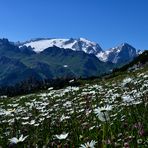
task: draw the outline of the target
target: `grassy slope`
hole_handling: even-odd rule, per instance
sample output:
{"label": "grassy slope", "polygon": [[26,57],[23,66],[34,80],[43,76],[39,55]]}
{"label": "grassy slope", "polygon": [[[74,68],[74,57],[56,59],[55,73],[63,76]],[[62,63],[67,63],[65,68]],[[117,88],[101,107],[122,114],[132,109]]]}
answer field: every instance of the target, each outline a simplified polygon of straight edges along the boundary
{"label": "grassy slope", "polygon": [[[28,135],[27,139],[23,142],[18,144],[18,147],[22,147],[26,146],[35,147],[36,143],[40,147],[44,146],[53,147],[53,144],[56,148],[60,145],[78,147],[83,144],[92,140],[96,141],[95,148],[107,147],[124,147],[128,146],[136,148],[140,146],[144,148],[148,146],[148,116],[147,118],[148,112],[147,100],[148,92],[148,68],[146,67],[132,72],[125,72],[115,77],[101,80],[97,79],[90,81],[83,81],[83,85],[80,87],[76,87],[72,88],[68,87],[61,90],[50,90],[29,95],[5,99],[0,99],[0,145],[4,147],[8,147],[10,138],[15,137],[20,137],[21,134]],[[96,108],[105,106],[107,105],[112,106],[112,111],[103,111],[108,118],[105,122],[100,120],[94,112]],[[68,133],[68,137],[63,140],[59,140],[54,136],[57,134],[61,134],[64,132]]]}

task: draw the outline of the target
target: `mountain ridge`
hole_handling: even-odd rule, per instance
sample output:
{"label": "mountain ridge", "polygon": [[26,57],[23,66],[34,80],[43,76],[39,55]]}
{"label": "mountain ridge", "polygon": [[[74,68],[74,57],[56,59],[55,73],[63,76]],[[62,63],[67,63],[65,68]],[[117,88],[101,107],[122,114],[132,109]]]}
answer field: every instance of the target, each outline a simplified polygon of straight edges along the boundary
{"label": "mountain ridge", "polygon": [[[123,61],[122,59],[126,58],[126,61],[129,62],[139,54],[138,50],[133,47],[129,44],[127,43],[123,43],[113,48],[111,48],[107,50],[103,50],[98,43],[93,42],[88,40],[88,39],[83,38],[73,39],[75,38],[65,39],[53,38],[55,39],[49,38],[38,38],[36,39],[35,39],[22,43],[20,47],[24,46],[31,47],[32,47],[32,50],[37,53],[44,51],[46,48],[56,46],[60,48],[69,49],[71,49],[75,51],[82,51],[88,54],[93,54],[100,60],[104,62],[111,62],[117,64],[118,64],[118,59],[120,59],[119,61],[119,65],[120,64],[124,63],[124,59]],[[123,50],[124,50],[127,49],[129,50],[126,50],[126,55],[123,55]],[[130,50],[132,52],[132,56],[130,52]]]}
{"label": "mountain ridge", "polygon": [[[120,45],[107,51],[103,51],[103,49],[97,43],[86,40],[88,39],[81,38],[76,40],[72,38],[71,39],[46,39],[39,38],[37,39],[31,40],[31,44],[27,42],[28,47],[23,43],[15,43],[11,42],[7,39],[0,39],[0,63],[1,75],[0,84],[7,84],[11,85],[11,81],[13,83],[25,80],[31,77],[40,81],[43,81],[48,79],[65,78],[78,78],[83,77],[81,78],[95,77],[103,75],[106,73],[110,73],[114,68],[118,68],[128,63],[134,59],[138,55],[135,48],[130,45],[126,43]],[[40,44],[40,52],[36,52],[30,45],[34,44],[34,41],[36,45]],[[103,56],[108,58],[108,60],[104,61],[97,57],[100,53]],[[61,48],[54,45],[57,44],[64,47]],[[46,42],[50,42],[50,48],[48,44],[43,44]],[[42,42],[42,44],[39,43]]]}
{"label": "mountain ridge", "polygon": [[12,85],[16,82],[25,80],[30,78],[28,77],[32,77],[40,81],[43,81],[47,79],[66,78],[74,78],[85,77],[85,78],[93,76],[98,76],[108,72],[112,69],[113,65],[109,63],[105,63],[100,61],[96,56],[92,54],[88,54],[82,51],[78,51],[76,52],[70,49],[65,50],[64,48],[60,48],[55,46],[51,47],[50,47],[39,53],[32,52],[30,46],[29,48],[24,46],[19,48],[19,47],[13,44],[13,46],[9,41],[2,39],[4,40],[0,40],[1,41],[0,48],[0,55],[5,57],[0,58],[1,60],[0,65],[1,75],[0,84],[2,85],[9,84],[7,85]]}

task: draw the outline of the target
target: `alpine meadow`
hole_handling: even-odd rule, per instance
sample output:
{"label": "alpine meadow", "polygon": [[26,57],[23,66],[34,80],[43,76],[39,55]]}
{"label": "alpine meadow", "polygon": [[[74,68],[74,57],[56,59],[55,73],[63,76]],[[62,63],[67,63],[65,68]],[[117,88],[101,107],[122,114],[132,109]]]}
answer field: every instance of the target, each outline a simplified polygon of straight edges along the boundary
{"label": "alpine meadow", "polygon": [[148,27],[148,2],[145,0],[83,0],[43,0],[27,0],[23,1],[15,0],[11,1],[7,0],[1,0],[0,9],[0,111],[0,148],[148,148],[148,46],[147,38],[148,32],[147,25]]}

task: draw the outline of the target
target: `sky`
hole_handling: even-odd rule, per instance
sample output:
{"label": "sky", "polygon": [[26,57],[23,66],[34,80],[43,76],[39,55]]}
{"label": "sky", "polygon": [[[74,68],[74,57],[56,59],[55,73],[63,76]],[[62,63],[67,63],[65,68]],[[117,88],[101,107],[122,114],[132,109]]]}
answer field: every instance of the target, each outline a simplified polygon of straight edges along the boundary
{"label": "sky", "polygon": [[109,48],[114,47],[124,42],[126,42],[138,49],[148,49],[148,0],[0,0],[0,38],[7,38],[11,41],[24,41],[29,40],[33,38],[40,38],[44,37],[53,38],[78,38],[82,37],[98,43],[104,50]]}

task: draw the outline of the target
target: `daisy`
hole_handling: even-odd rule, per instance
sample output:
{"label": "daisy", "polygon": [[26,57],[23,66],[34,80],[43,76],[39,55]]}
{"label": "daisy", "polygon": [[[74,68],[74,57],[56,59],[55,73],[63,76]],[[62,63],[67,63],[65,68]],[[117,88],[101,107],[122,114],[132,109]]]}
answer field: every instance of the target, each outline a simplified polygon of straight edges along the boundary
{"label": "daisy", "polygon": [[60,140],[66,139],[68,137],[68,133],[62,133],[64,134],[56,135],[55,136],[56,138]]}
{"label": "daisy", "polygon": [[123,79],[122,85],[124,86],[132,81],[132,78],[128,77],[130,78],[127,78]]}
{"label": "daisy", "polygon": [[16,137],[14,137],[8,140],[11,141],[9,142],[16,144],[20,142],[23,142],[28,136],[23,137],[23,136],[22,134],[18,140]]}
{"label": "daisy", "polygon": [[109,116],[108,111],[112,110],[112,107],[108,105],[105,107],[100,107],[102,108],[99,107],[95,109],[94,108],[94,112],[99,119],[104,122],[104,121],[108,121],[110,119]]}
{"label": "daisy", "polygon": [[97,142],[93,140],[90,141],[92,142],[88,142],[84,144],[82,144],[81,143],[80,148],[95,148],[95,145]]}

